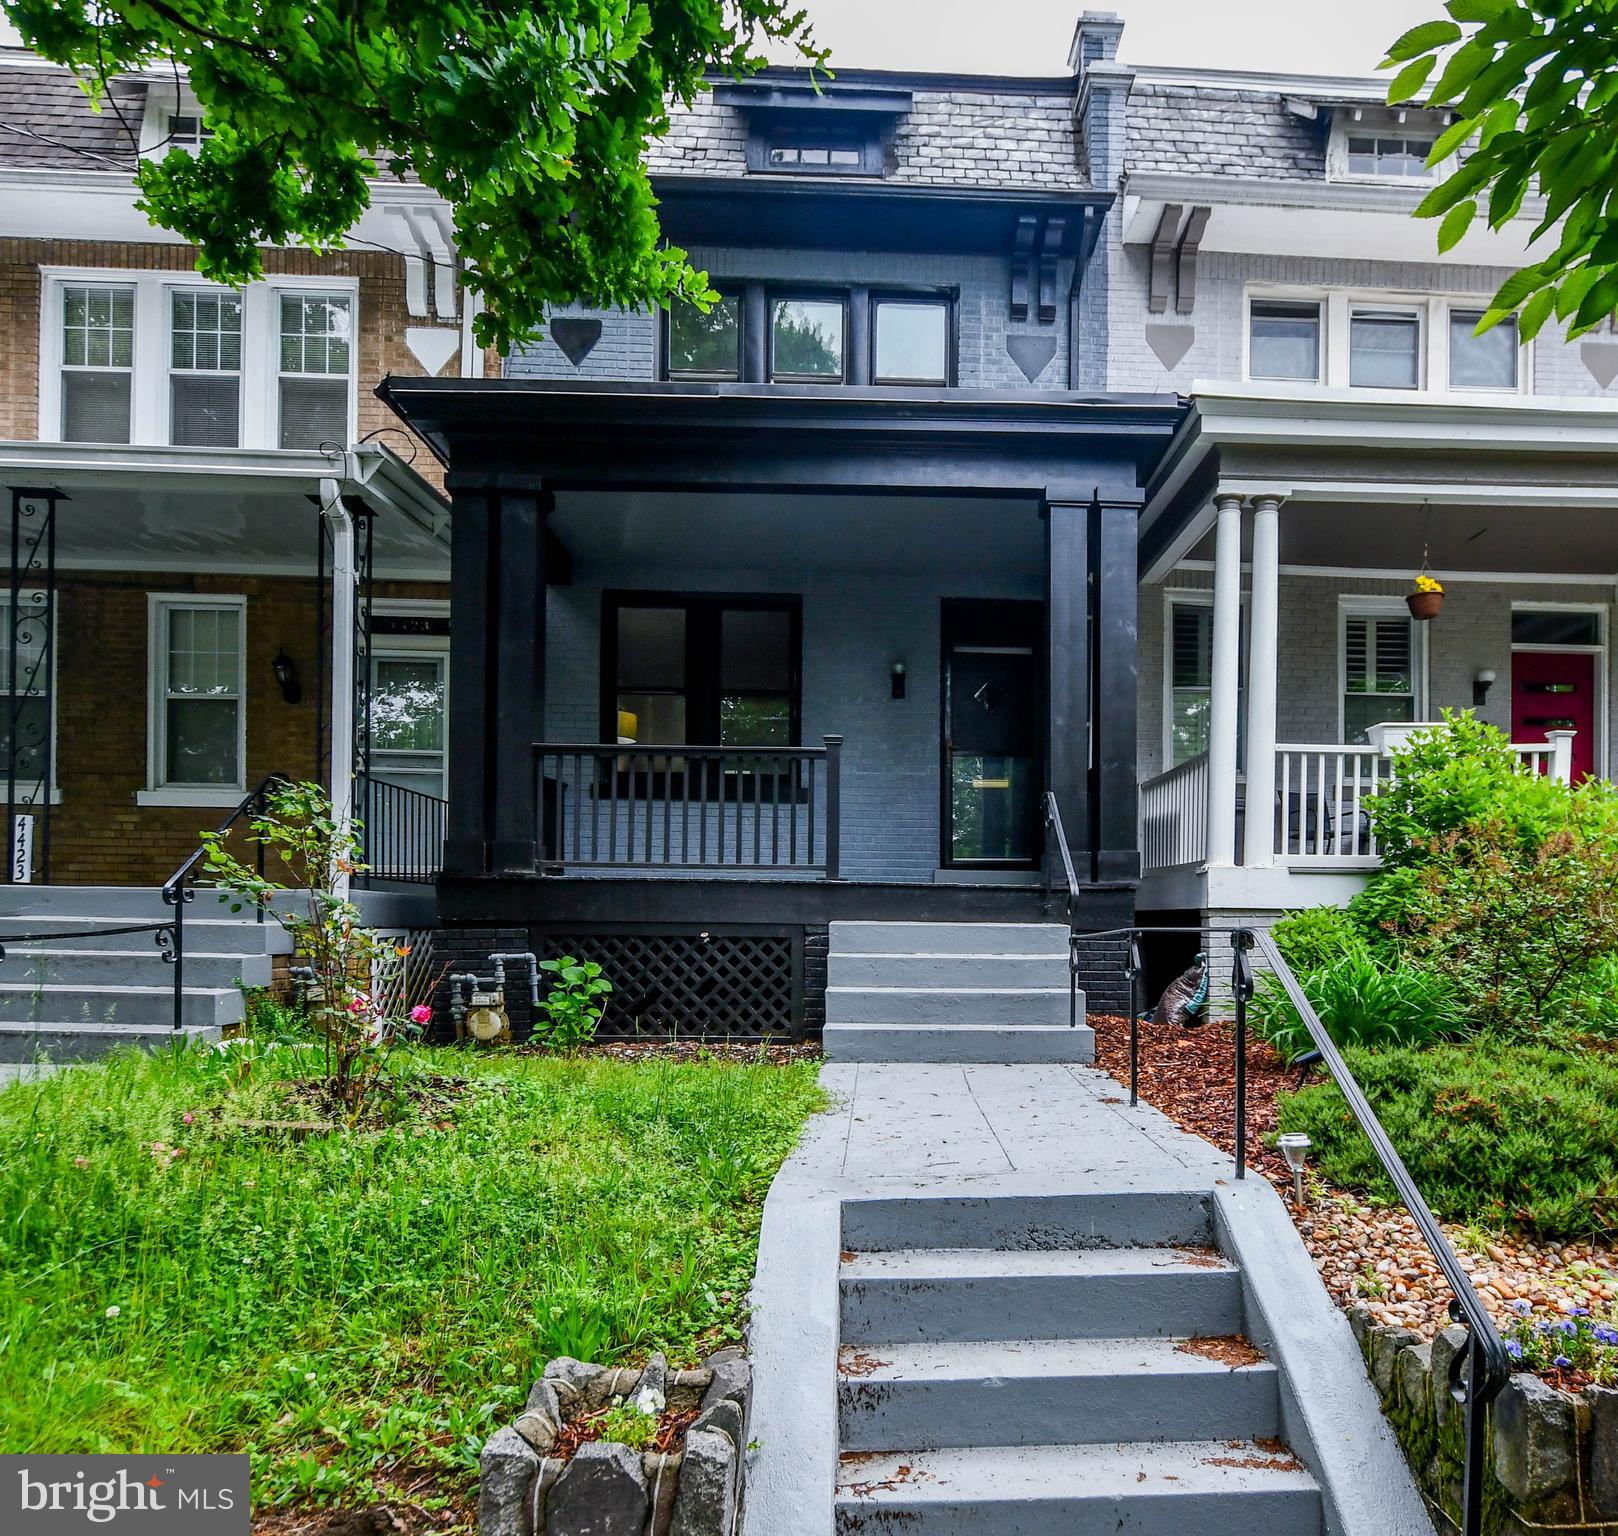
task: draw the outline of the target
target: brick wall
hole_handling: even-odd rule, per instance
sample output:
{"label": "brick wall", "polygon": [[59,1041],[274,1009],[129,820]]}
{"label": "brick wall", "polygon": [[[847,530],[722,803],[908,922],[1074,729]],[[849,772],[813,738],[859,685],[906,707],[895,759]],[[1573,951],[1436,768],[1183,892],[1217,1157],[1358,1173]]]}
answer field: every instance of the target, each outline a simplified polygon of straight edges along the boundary
{"label": "brick wall", "polygon": [[[33,440],[39,436],[38,414],[41,266],[187,272],[195,269],[194,247],[165,243],[135,244],[64,240],[29,240],[0,238],[0,333],[7,341],[0,349],[0,439]],[[405,328],[432,322],[410,316],[406,305],[404,259],[385,252],[351,251],[322,256],[304,250],[265,250],[264,264],[268,274],[338,276],[358,279],[358,432],[361,437],[384,427],[383,439],[427,478],[441,484],[441,473],[427,446],[406,431],[392,411],[374,395],[375,386],[388,374],[419,375],[424,371],[406,346]],[[493,374],[499,365],[491,352],[486,368]]]}
{"label": "brick wall", "polygon": [[[136,795],[148,782],[148,593],[232,593],[246,596],[246,782],[251,786],[273,771],[304,778],[316,777],[317,583],[309,579],[108,572],[75,572],[61,576],[58,590],[57,776],[62,798],[52,817],[52,879],[58,883],[149,884],[163,880],[196,845],[199,830],[218,824],[226,812],[212,807],[153,807],[136,805]],[[285,704],[272,674],[271,661],[283,647],[296,663],[303,684],[300,704]],[[377,597],[443,597],[441,586],[378,582]]]}

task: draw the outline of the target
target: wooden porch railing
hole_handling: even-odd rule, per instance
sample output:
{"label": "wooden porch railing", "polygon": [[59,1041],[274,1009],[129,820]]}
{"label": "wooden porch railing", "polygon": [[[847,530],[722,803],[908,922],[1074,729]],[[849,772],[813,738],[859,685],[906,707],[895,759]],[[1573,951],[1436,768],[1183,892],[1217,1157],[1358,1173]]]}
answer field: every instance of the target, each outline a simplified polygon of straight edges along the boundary
{"label": "wooden porch railing", "polygon": [[1201,866],[1208,858],[1209,762],[1205,751],[1140,785],[1140,816],[1143,872],[1148,874]]}
{"label": "wooden porch railing", "polygon": [[819,873],[833,880],[840,876],[840,765],[842,736],[825,736],[823,746],[783,748],[540,743],[534,745],[542,863],[584,868],[757,869]]}

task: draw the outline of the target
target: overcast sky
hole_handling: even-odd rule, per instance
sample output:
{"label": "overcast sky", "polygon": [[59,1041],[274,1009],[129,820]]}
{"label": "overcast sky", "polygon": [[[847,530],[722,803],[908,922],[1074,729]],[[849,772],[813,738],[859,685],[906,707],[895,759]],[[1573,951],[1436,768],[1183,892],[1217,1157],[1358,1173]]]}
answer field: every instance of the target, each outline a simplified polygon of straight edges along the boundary
{"label": "overcast sky", "polygon": [[[1387,45],[1416,22],[1442,15],[1440,0],[1228,0],[1091,0],[1090,9],[1115,11],[1125,22],[1121,54],[1126,62],[1340,74],[1372,74]],[[835,65],[991,73],[1059,74],[1065,72],[1068,46],[1084,0],[803,0]]]}
{"label": "overcast sky", "polygon": [[[1114,9],[1126,22],[1121,54],[1127,62],[1344,74],[1372,73],[1387,44],[1416,22],[1442,14],[1437,0],[1223,0],[1091,0],[1093,9]],[[1083,0],[804,0],[821,41],[832,49],[834,65],[987,73],[1064,74],[1067,51]],[[0,20],[0,42],[15,39],[8,26]]]}

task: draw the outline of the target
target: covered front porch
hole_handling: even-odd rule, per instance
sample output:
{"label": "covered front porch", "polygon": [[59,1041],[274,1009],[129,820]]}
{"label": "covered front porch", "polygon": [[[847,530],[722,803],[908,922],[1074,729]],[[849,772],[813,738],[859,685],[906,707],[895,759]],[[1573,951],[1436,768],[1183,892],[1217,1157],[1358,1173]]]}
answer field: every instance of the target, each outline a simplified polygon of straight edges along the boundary
{"label": "covered front porch", "polygon": [[[1567,779],[1609,772],[1612,706],[1608,650],[1618,552],[1618,488],[1613,484],[1614,416],[1609,407],[1568,401],[1417,401],[1370,391],[1278,399],[1235,390],[1200,396],[1143,516],[1141,813],[1144,910],[1260,912],[1348,900],[1380,862],[1365,801],[1387,780],[1402,735],[1448,710],[1470,709],[1507,733],[1528,768]],[[1444,587],[1436,617],[1417,619],[1405,600],[1423,569]]]}

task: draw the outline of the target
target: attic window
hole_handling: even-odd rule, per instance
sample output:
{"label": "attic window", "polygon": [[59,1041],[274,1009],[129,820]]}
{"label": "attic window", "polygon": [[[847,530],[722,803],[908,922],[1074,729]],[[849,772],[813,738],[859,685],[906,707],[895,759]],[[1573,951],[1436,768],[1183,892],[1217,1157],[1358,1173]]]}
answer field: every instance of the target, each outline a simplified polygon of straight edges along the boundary
{"label": "attic window", "polygon": [[817,175],[880,176],[884,170],[880,138],[874,127],[781,124],[766,121],[752,125],[748,142],[748,168],[750,172]]}
{"label": "attic window", "polygon": [[173,147],[194,153],[200,148],[202,143],[213,136],[213,131],[205,123],[200,114],[174,113],[167,118],[165,148]]}
{"label": "attic window", "polygon": [[1425,178],[1430,174],[1426,163],[1435,139],[1381,134],[1359,134],[1350,132],[1347,138],[1347,168],[1350,175],[1405,178]]}
{"label": "attic window", "polygon": [[1328,175],[1333,180],[1428,182],[1447,172],[1448,161],[1431,169],[1426,161],[1447,120],[1447,114],[1406,109],[1382,109],[1346,105],[1335,110],[1328,152]]}

